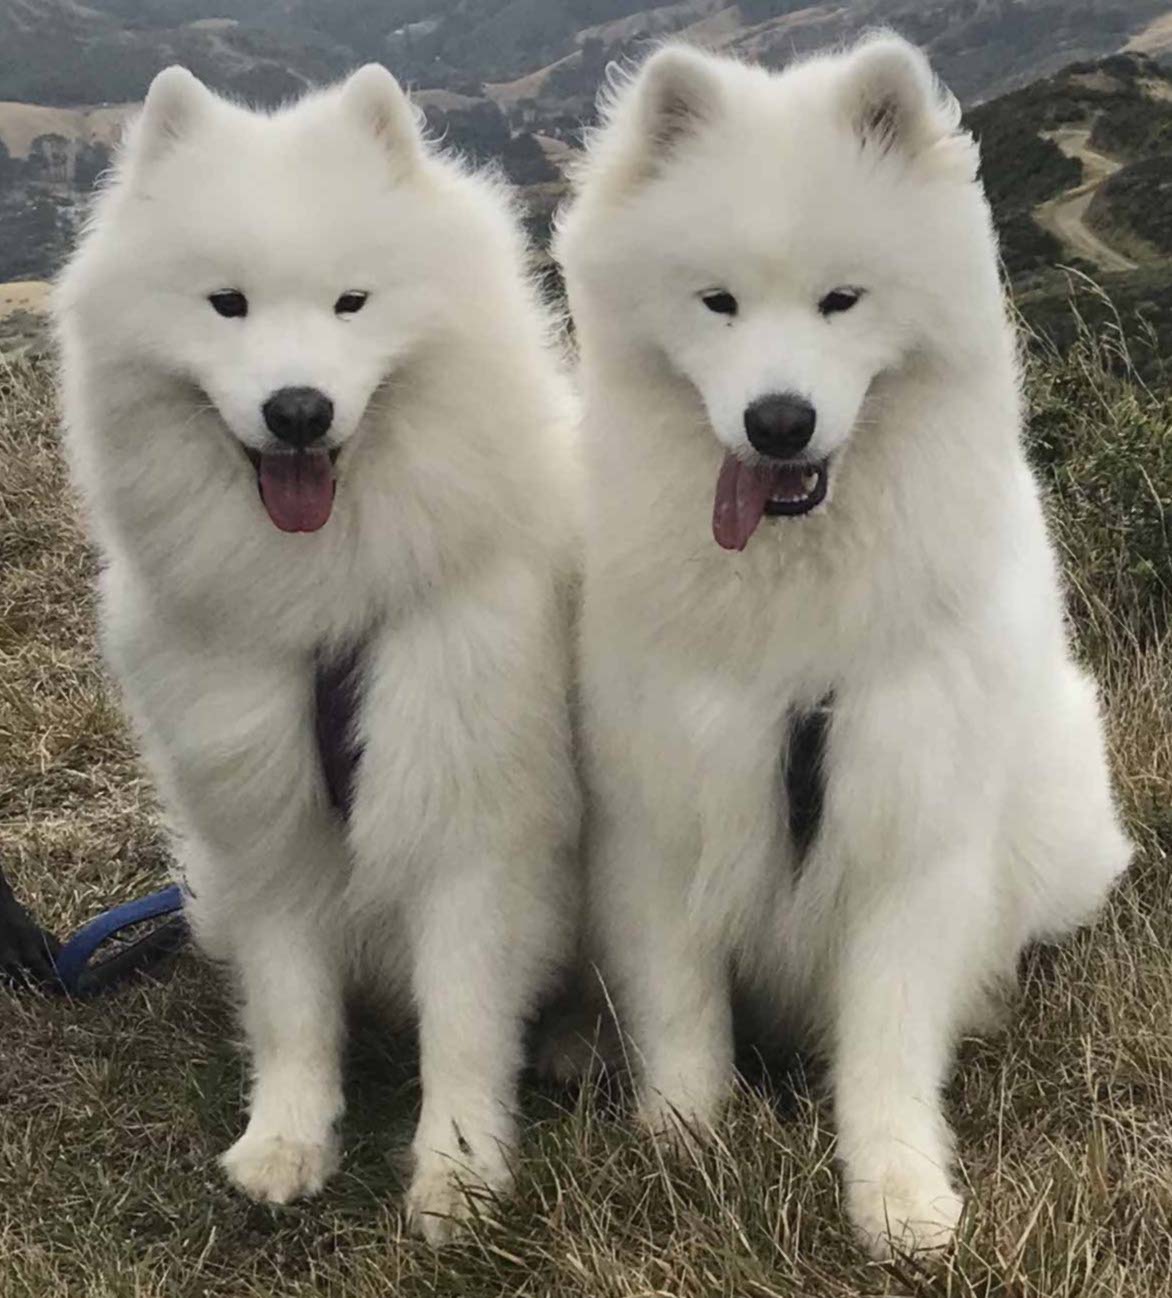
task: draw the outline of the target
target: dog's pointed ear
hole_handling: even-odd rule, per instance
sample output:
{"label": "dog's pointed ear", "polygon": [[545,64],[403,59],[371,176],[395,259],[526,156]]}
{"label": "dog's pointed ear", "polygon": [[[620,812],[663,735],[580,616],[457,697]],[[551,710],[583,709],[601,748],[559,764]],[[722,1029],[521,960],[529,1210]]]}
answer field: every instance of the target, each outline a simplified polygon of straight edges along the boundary
{"label": "dog's pointed ear", "polygon": [[852,128],[863,143],[885,152],[898,148],[913,156],[956,129],[959,113],[954,100],[941,88],[921,50],[895,34],[882,34],[862,41],[846,59],[843,105]]}
{"label": "dog's pointed ear", "polygon": [[175,142],[187,135],[210,109],[214,100],[213,94],[185,67],[173,65],[159,72],[152,81],[136,126],[131,149],[138,162],[151,162],[164,155]]}
{"label": "dog's pointed ear", "polygon": [[341,100],[343,107],[362,128],[370,132],[382,146],[397,168],[409,171],[420,158],[424,146],[419,115],[394,76],[381,64],[371,63],[356,70],[341,86]]}
{"label": "dog's pointed ear", "polygon": [[695,134],[719,115],[722,88],[706,53],[685,45],[671,45],[662,48],[648,59],[637,75],[633,91],[644,147],[649,146],[655,155],[666,155],[684,139]]}

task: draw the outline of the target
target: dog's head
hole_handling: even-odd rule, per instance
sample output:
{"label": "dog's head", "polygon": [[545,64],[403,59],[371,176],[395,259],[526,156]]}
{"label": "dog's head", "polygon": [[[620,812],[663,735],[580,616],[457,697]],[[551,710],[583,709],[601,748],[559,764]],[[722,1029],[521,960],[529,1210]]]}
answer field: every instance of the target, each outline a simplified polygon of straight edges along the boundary
{"label": "dog's head", "polygon": [[[957,106],[938,87],[921,53],[897,37],[872,38],[846,54],[822,56],[777,74],[679,46],[663,48],[611,99],[582,167],[576,199],[560,225],[557,248],[584,332],[629,355],[656,353],[671,374],[694,388],[725,456],[716,493],[714,529],[722,546],[742,549],[764,515],[806,515],[826,501],[836,461],[863,423],[864,401],[877,375],[901,366],[913,353],[931,351],[973,294],[997,293],[987,210],[973,179],[976,153],[959,131]],[[973,282],[974,258],[984,267]]]}
{"label": "dog's head", "polygon": [[[269,516],[283,531],[316,531],[331,513],[335,459],[361,426],[380,386],[461,306],[459,218],[436,193],[436,172],[409,101],[388,71],[370,64],[341,84],[273,113],[254,112],[216,96],[184,69],[175,67],[158,74],[128,138],[75,268],[65,277],[63,309],[86,312],[86,337],[130,369],[168,375],[192,395],[192,408],[214,406],[226,434],[237,443],[243,472],[255,471]],[[186,435],[206,436],[206,420]]]}

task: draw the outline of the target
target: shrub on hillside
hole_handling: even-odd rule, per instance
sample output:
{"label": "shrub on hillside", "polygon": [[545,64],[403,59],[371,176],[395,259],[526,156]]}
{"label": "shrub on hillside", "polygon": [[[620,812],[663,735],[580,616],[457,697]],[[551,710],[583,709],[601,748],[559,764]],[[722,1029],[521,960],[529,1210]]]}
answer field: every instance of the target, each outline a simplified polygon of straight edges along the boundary
{"label": "shrub on hillside", "polygon": [[1111,101],[1096,118],[1091,131],[1090,142],[1093,147],[1105,153],[1131,158],[1141,158],[1172,151],[1172,103],[1139,96],[1131,98],[1121,98]]}
{"label": "shrub on hillside", "polygon": [[1109,178],[1095,195],[1088,213],[1090,223],[1105,234],[1120,230],[1137,237],[1165,256],[1172,255],[1172,153],[1131,163]]}
{"label": "shrub on hillside", "polygon": [[1037,224],[1032,215],[1035,206],[1081,183],[1082,163],[1068,156],[1051,140],[1037,133],[1044,128],[1038,114],[1003,110],[1002,100],[967,113],[966,121],[980,147],[982,181],[993,210],[1003,260],[1009,275],[1016,276],[1060,261],[1063,249],[1057,238]]}

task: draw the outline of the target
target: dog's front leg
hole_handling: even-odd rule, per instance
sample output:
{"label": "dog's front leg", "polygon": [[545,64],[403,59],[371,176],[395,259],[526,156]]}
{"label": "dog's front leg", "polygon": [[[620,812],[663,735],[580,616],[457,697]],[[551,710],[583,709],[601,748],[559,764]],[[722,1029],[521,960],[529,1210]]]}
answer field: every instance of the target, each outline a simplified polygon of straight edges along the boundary
{"label": "dog's front leg", "polygon": [[282,1203],[318,1192],[338,1164],[338,1136],[335,1128],[343,1109],[342,1073],[343,996],[336,950],[322,916],[298,913],[275,898],[270,912],[254,917],[234,945],[233,958],[243,997],[243,1023],[252,1055],[254,1081],[247,1129],[220,1161],[232,1182],[254,1199]]}
{"label": "dog's front leg", "polygon": [[832,959],[831,1001],[834,1103],[849,1215],[866,1244],[880,1257],[894,1249],[939,1248],[951,1243],[963,1205],[950,1180],[951,1136],[940,1104],[960,1024],[981,995],[991,952],[992,894],[991,813],[979,804],[988,779],[973,767],[957,735],[963,729],[948,690],[922,681],[860,701],[848,698],[837,708],[830,744],[827,813],[819,852],[835,857],[843,870]]}
{"label": "dog's front leg", "polygon": [[639,1081],[639,1117],[651,1130],[676,1136],[701,1135],[717,1121],[734,1079],[730,972],[736,950],[750,947],[773,894],[770,876],[776,841],[777,713],[736,689],[696,676],[668,682],[654,661],[615,660],[603,636],[584,654],[593,823],[590,832],[589,886],[591,921]]}
{"label": "dog's front leg", "polygon": [[440,865],[428,887],[414,943],[413,988],[419,1014],[422,1107],[413,1143],[414,1173],[406,1201],[411,1226],[434,1244],[447,1240],[471,1211],[476,1197],[508,1191],[512,1178],[510,1159],[516,1143],[516,1085],[521,1066],[523,1023],[537,992],[536,953],[548,950],[544,915],[536,911],[515,873],[471,844],[466,853],[454,853]]}
{"label": "dog's front leg", "polygon": [[628,978],[640,1057],[639,1120],[653,1132],[677,1140],[691,1136],[704,1140],[711,1131],[729,1094],[733,1073],[733,1045],[731,999],[727,961],[722,951],[695,938],[677,914],[668,918],[660,913],[645,932],[644,964],[639,977]]}
{"label": "dog's front leg", "polygon": [[185,907],[196,937],[208,954],[230,966],[237,980],[254,1074],[250,1121],[244,1134],[221,1160],[231,1181],[257,1199],[281,1202],[319,1190],[336,1162],[335,1121],[343,1108],[340,1069],[342,1014],[336,911],[348,868],[339,826],[326,806],[310,717],[311,665],[299,657],[267,654],[251,657],[211,640],[194,647],[164,624],[137,622],[123,609],[106,642],[169,810],[183,831],[176,845],[191,894]]}
{"label": "dog's front leg", "polygon": [[639,1082],[638,1118],[649,1130],[673,1139],[691,1134],[702,1137],[716,1121],[733,1079],[733,1041],[728,956],[711,934],[700,933],[688,906],[687,876],[665,863],[665,854],[645,818],[628,806],[617,821],[609,816],[597,826],[591,867],[594,920],[602,945],[605,975],[616,999],[620,1028],[629,1044]]}
{"label": "dog's front leg", "polygon": [[422,1107],[413,1147],[415,1168],[406,1206],[413,1227],[432,1241],[443,1241],[472,1206],[467,1195],[508,1189],[524,1022],[572,955],[576,887],[571,873],[580,804],[570,756],[569,723],[556,608],[547,578],[526,564],[490,565],[477,585],[417,613],[371,652],[367,692],[367,735],[349,833],[357,867],[351,894],[379,887],[389,861],[396,861],[400,902],[410,941],[410,973],[420,1032]]}
{"label": "dog's front leg", "polygon": [[834,1103],[849,1215],[870,1251],[885,1257],[891,1248],[941,1248],[950,1242],[963,1206],[950,1181],[951,1138],[939,1098],[951,1064],[959,979],[946,946],[950,939],[962,945],[964,937],[948,931],[930,890],[887,896],[866,916],[859,916],[846,935],[840,957],[834,1024]]}

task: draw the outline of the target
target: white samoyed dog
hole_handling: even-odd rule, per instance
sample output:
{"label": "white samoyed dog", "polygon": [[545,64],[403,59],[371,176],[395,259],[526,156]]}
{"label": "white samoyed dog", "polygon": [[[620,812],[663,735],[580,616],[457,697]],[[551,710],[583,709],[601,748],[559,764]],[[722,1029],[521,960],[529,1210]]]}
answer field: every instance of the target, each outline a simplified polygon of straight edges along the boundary
{"label": "white samoyed dog", "polygon": [[280,1202],[317,1191],[336,1165],[345,989],[358,974],[409,1000],[419,1019],[423,1097],[408,1206],[420,1231],[440,1239],[467,1204],[458,1184],[507,1185],[524,1019],[573,945],[577,789],[569,736],[564,576],[571,559],[569,404],[507,196],[495,182],[437,154],[423,139],[410,103],[388,71],[372,64],[338,86],[266,115],[221,100],[179,67],[157,77],[57,295],[68,447],[103,558],[102,637],[174,826],[189,915],[202,946],[236,973],[255,1073],[248,1128],[222,1159],[230,1179],[254,1198]]}
{"label": "white samoyed dog", "polygon": [[[735,983],[806,1026],[828,1053],[849,1214],[872,1249],[946,1244],[963,1206],[949,1177],[950,1139],[940,1100],[956,1041],[1029,940],[1059,934],[1091,917],[1130,856],[1113,807],[1094,686],[1071,658],[1055,561],[1021,442],[1020,377],[974,145],[920,52],[896,37],[881,35],[776,74],[684,47],[664,47],[606,101],[556,238],[580,345],[587,486],[582,672],[591,804],[590,908],[599,954],[641,1065],[641,1114],[650,1125],[714,1120],[733,1073],[729,986]],[[784,761],[796,718],[829,699],[823,819],[808,852],[795,851]]]}

